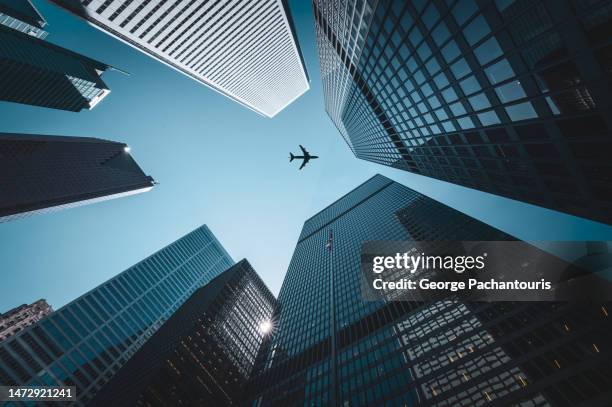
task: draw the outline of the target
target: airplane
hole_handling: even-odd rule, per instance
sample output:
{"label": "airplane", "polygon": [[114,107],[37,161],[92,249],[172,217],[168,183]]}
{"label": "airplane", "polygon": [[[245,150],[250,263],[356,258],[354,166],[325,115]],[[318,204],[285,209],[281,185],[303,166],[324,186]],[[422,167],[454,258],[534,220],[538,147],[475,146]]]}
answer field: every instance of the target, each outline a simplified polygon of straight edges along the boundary
{"label": "airplane", "polygon": [[303,155],[299,156],[300,155],[294,155],[294,154],[290,152],[290,162],[294,160],[295,158],[302,159],[303,159],[303,163],[299,168],[300,171],[311,159],[315,159],[319,158],[318,156],[314,156],[309,153],[302,145],[298,145],[302,151]]}

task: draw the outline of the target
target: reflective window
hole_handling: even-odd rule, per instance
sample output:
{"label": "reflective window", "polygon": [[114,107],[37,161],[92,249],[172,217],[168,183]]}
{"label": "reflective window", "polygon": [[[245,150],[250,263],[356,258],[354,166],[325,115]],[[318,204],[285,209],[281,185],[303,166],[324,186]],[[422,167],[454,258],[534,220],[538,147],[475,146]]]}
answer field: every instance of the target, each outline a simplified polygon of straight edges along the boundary
{"label": "reflective window", "polygon": [[411,32],[408,37],[412,45],[416,48],[421,42],[423,38],[423,36],[420,31],[418,27],[415,26],[413,30]]}
{"label": "reflective window", "polygon": [[414,79],[416,82],[416,83],[420,85],[422,83],[426,80],[425,77],[421,71],[419,69],[414,75]]}
{"label": "reflective window", "polygon": [[477,10],[477,6],[473,0],[460,0],[453,9],[452,13],[455,19],[460,26],[464,24]]}
{"label": "reflective window", "polygon": [[434,41],[438,46],[441,46],[451,35],[445,23],[441,22],[431,34]]}
{"label": "reflective window", "polygon": [[474,128],[474,126],[473,122],[469,116],[467,116],[457,120],[461,128],[465,130],[465,129],[469,129]]}
{"label": "reflective window", "polygon": [[400,22],[401,27],[403,28],[405,32],[408,32],[411,27],[412,27],[413,23],[412,17],[411,17],[410,13],[406,12],[402,15]]}
{"label": "reflective window", "polygon": [[434,95],[435,96],[431,96],[428,100],[429,103],[432,108],[435,109],[441,106],[441,104],[438,98]]}
{"label": "reflective window", "polygon": [[474,50],[474,53],[480,64],[483,65],[497,58],[502,55],[502,51],[500,46],[495,37],[493,37],[486,41]]}
{"label": "reflective window", "polygon": [[444,120],[448,119],[448,116],[443,108],[436,110],[435,113],[439,120]]}
{"label": "reflective window", "polygon": [[451,66],[451,70],[456,78],[459,79],[465,76],[471,72],[471,71],[467,63],[464,58],[462,58],[456,62],[452,65]]}
{"label": "reflective window", "polygon": [[451,132],[456,130],[454,125],[449,121],[445,121],[447,122],[443,122],[442,124],[446,132]]}
{"label": "reflective window", "polygon": [[519,81],[512,81],[504,85],[495,88],[495,91],[499,98],[502,103],[507,103],[519,99],[526,97],[526,95]]}
{"label": "reflective window", "polygon": [[418,55],[420,56],[423,61],[424,61],[431,56],[432,53],[428,45],[424,42],[417,50]]}
{"label": "reflective window", "polygon": [[463,31],[464,36],[469,44],[473,45],[490,33],[490,28],[485,19],[484,16],[480,15],[471,22]]}
{"label": "reflective window", "polygon": [[452,87],[450,87],[442,92],[442,95],[446,101],[448,103],[452,102],[458,99],[458,97]]}
{"label": "reflective window", "polygon": [[512,121],[517,121],[530,119],[538,117],[534,109],[530,102],[525,102],[505,107],[507,113]]}
{"label": "reflective window", "polygon": [[490,110],[492,111],[489,111],[478,114],[478,117],[484,126],[499,124],[500,122],[499,118],[495,112],[496,111]]}
{"label": "reflective window", "polygon": [[505,80],[515,76],[515,74],[512,68],[507,60],[504,59],[485,69],[486,74],[490,82],[494,85]]}
{"label": "reflective window", "polygon": [[481,90],[481,88],[478,82],[475,77],[476,76],[471,76],[467,78],[460,82],[460,85],[463,91],[466,95],[471,95],[469,94],[475,93]]}
{"label": "reflective window", "polygon": [[441,72],[441,73],[434,77],[434,81],[440,90],[441,89],[445,87],[449,84],[449,82],[444,72]]}
{"label": "reflective window", "polygon": [[474,110],[482,110],[490,107],[491,106],[489,101],[487,97],[484,93],[480,93],[480,94],[468,98],[468,100]]}
{"label": "reflective window", "polygon": [[449,63],[455,59],[461,54],[459,49],[455,41],[451,40],[444,48],[442,48],[441,52],[446,62]]}
{"label": "reflective window", "polygon": [[438,11],[433,3],[431,3],[428,7],[424,13],[422,17],[422,20],[426,27],[430,30],[435,24],[438,21],[439,17]]}
{"label": "reflective window", "polygon": [[432,76],[436,73],[441,69],[436,59],[437,58],[431,58],[427,63],[425,66],[428,71]]}
{"label": "reflective window", "polygon": [[461,102],[457,102],[453,104],[449,106],[449,107],[455,116],[460,116],[467,113]]}

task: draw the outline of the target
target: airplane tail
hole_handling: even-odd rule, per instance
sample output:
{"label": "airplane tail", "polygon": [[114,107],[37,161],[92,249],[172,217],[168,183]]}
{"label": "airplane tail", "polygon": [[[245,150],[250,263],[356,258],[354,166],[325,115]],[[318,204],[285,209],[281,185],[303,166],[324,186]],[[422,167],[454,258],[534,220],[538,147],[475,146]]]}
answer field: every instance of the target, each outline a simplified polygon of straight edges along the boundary
{"label": "airplane tail", "polygon": [[290,152],[290,156],[289,159],[290,157],[290,161],[291,163],[294,159],[296,157],[291,153]]}

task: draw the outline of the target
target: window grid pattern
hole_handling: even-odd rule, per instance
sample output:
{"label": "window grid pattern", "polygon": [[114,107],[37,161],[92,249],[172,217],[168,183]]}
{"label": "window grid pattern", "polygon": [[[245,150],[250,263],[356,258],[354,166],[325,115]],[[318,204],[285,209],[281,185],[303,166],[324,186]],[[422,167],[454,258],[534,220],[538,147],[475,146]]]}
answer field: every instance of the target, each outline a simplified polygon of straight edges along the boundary
{"label": "window grid pattern", "polygon": [[[511,236],[383,177],[376,176],[306,221],[279,296],[277,330],[269,344],[264,344],[246,395],[256,406],[278,406],[330,405],[335,387],[337,404],[345,406],[466,405],[484,405],[494,402],[504,405],[536,406],[565,405],[607,396],[612,378],[602,366],[609,364],[609,354],[600,347],[610,341],[611,323],[606,305],[579,305],[548,303],[463,303],[453,300],[422,304],[397,301],[363,301],[359,285],[361,242],[368,240],[515,240]],[[331,317],[329,275],[334,272],[335,322]],[[333,251],[331,255],[325,246],[331,229],[333,233]],[[336,364],[332,363],[330,346],[335,346]],[[334,322],[335,343],[330,338]],[[573,377],[571,385],[566,380],[569,374]]]}
{"label": "window grid pattern", "polygon": [[85,405],[95,394],[193,292],[211,280],[233,264],[232,260],[207,227],[202,226],[110,280],[63,307],[37,324],[23,331],[0,344],[0,381],[7,384],[34,385],[66,385],[77,386],[77,405]]}
{"label": "window grid pattern", "polygon": [[196,0],[94,0],[75,5],[71,0],[52,0],[59,5],[65,7],[111,34],[125,40],[128,44],[259,113],[271,118],[309,89],[308,78],[292,25],[291,17],[282,0],[268,0],[260,1],[246,0],[217,2]]}
{"label": "window grid pattern", "polygon": [[0,24],[0,79],[0,100],[71,111],[78,111],[92,108],[111,91],[101,79],[101,74],[107,70],[108,66],[45,41],[39,36]]}
{"label": "window grid pattern", "polygon": [[[315,22],[327,112],[357,157],[558,210],[606,222],[612,222],[612,169],[607,158],[612,151],[610,97],[612,62],[612,34],[609,30],[611,15],[609,1],[587,3],[568,0],[553,4],[518,0],[508,2],[442,1],[387,2],[365,1],[315,1]],[[369,18],[355,19],[353,15],[365,15]]]}

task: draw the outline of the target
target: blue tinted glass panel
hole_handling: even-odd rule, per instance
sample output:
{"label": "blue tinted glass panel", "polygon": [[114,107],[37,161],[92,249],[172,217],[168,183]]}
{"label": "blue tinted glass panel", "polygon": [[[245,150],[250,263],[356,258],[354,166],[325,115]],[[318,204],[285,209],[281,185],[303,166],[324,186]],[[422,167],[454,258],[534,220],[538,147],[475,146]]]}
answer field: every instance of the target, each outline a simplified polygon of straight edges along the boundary
{"label": "blue tinted glass panel", "polygon": [[441,69],[439,64],[436,59],[437,58],[432,58],[427,62],[426,67],[426,68],[430,74],[431,75],[433,76],[436,73]]}
{"label": "blue tinted glass panel", "polygon": [[492,111],[489,111],[478,114],[478,117],[484,126],[492,125],[501,123],[495,111],[491,110]]}
{"label": "blue tinted glass panel", "polygon": [[493,37],[486,41],[474,50],[474,53],[480,64],[483,65],[497,58],[502,55],[502,51],[500,46],[495,37]]}
{"label": "blue tinted glass panel", "polygon": [[457,120],[461,128],[465,130],[465,129],[469,129],[474,128],[474,126],[473,122],[469,116],[467,116]]}
{"label": "blue tinted glass panel", "polygon": [[451,70],[456,78],[459,79],[471,73],[471,71],[467,63],[464,58],[462,58],[456,62],[451,66]]}
{"label": "blue tinted glass panel", "polygon": [[428,45],[424,42],[417,50],[418,55],[420,56],[423,61],[424,61],[431,56],[431,52],[432,53]]}
{"label": "blue tinted glass panel", "polygon": [[506,59],[500,61],[485,69],[486,74],[490,82],[494,85],[507,79],[511,78],[515,76],[515,74],[512,68]]}
{"label": "blue tinted glass panel", "polygon": [[469,94],[475,93],[481,90],[481,88],[478,82],[474,76],[471,76],[467,78],[460,82],[460,85],[463,91],[466,95],[471,95]]}
{"label": "blue tinted glass panel", "polygon": [[457,102],[449,106],[449,107],[455,116],[460,116],[467,113],[461,102]]}
{"label": "blue tinted glass panel", "polygon": [[458,99],[459,98],[451,86],[450,88],[448,88],[442,92],[442,95],[446,101],[448,103],[452,102]]}
{"label": "blue tinted glass panel", "polygon": [[422,19],[423,22],[428,29],[431,30],[439,18],[439,14],[434,4],[430,2],[430,4],[423,14]]}
{"label": "blue tinted glass panel", "polygon": [[490,28],[483,15],[481,15],[476,18],[463,30],[464,36],[469,44],[473,45],[490,33]]}
{"label": "blue tinted glass panel", "polygon": [[525,102],[505,107],[507,113],[512,121],[518,121],[536,118],[537,114],[534,109],[530,102]]}
{"label": "blue tinted glass panel", "polygon": [[484,93],[480,93],[480,94],[468,98],[468,100],[474,110],[482,110],[490,107],[491,106],[489,101],[487,97]]}
{"label": "blue tinted glass panel", "polygon": [[463,25],[471,16],[475,14],[477,10],[477,6],[473,0],[460,0],[452,10],[452,14],[459,25]]}
{"label": "blue tinted glass panel", "polygon": [[437,45],[440,46],[446,42],[446,41],[451,35],[445,23],[441,22],[433,31],[431,35]]}
{"label": "blue tinted glass panel", "polygon": [[454,125],[449,121],[445,121],[447,122],[443,122],[442,124],[446,132],[451,132],[456,130]]}
{"label": "blue tinted glass panel", "polygon": [[434,77],[434,81],[439,89],[441,89],[445,87],[449,84],[449,82],[444,72],[441,73]]}
{"label": "blue tinted glass panel", "polygon": [[519,81],[512,81],[494,89],[499,98],[502,103],[507,103],[519,99],[526,97],[526,95]]}
{"label": "blue tinted glass panel", "polygon": [[434,95],[428,99],[430,106],[435,109],[441,106],[441,104],[438,98]]}
{"label": "blue tinted glass panel", "polygon": [[459,49],[455,41],[451,40],[444,48],[442,48],[441,52],[446,62],[449,63],[455,59],[461,54]]}
{"label": "blue tinted glass panel", "polygon": [[435,111],[436,115],[436,117],[437,115],[439,120],[444,120],[448,119],[448,116],[444,110],[445,109],[439,109]]}
{"label": "blue tinted glass panel", "polygon": [[412,45],[416,48],[421,42],[423,38],[423,36],[420,31],[418,27],[415,26],[413,30],[411,32],[408,37]]}

